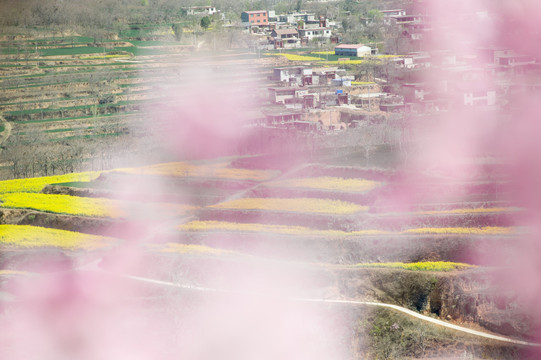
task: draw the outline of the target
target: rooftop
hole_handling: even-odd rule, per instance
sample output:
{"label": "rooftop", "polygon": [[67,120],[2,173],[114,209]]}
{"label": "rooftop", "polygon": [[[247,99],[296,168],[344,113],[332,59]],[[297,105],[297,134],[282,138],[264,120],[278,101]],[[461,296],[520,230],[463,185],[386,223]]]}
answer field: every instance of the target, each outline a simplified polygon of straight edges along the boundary
{"label": "rooftop", "polygon": [[404,9],[392,9],[390,10],[380,10],[381,13],[387,13],[400,11],[404,11]]}
{"label": "rooftop", "polygon": [[298,33],[296,29],[292,28],[287,28],[285,29],[275,29],[276,34],[281,35],[293,34],[297,34]]}
{"label": "rooftop", "polygon": [[347,49],[357,49],[365,46],[367,45],[359,44],[342,44],[338,45],[334,48]]}

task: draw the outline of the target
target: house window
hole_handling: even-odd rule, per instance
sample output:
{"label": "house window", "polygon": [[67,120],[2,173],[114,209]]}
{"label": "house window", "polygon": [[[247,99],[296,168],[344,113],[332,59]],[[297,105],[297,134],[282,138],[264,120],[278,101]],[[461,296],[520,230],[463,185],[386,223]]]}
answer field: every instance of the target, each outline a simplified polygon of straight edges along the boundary
{"label": "house window", "polygon": [[260,20],[258,18],[257,23],[260,23]]}
{"label": "house window", "polygon": [[250,14],[250,17],[253,17],[254,15],[255,14]]}

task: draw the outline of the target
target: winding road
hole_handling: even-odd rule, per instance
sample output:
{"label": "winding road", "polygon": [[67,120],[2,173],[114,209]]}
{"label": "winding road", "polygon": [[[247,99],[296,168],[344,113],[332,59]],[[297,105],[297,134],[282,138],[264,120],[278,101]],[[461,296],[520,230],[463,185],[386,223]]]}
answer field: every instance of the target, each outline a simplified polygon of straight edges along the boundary
{"label": "winding road", "polygon": [[[518,345],[540,347],[541,344],[519,340],[475,330],[449,323],[444,321],[420,314],[416,312],[403,307],[391,304],[376,302],[350,300],[330,299],[291,298],[290,300],[303,302],[337,304],[343,304],[361,306],[371,306],[387,308],[404,313],[409,316],[440,326],[457,331],[484,338]],[[188,290],[209,292],[234,293],[241,295],[248,295],[248,293],[244,293],[237,291],[231,291],[181,284],[135,276],[127,275],[120,275],[123,277],[129,279],[163,286],[172,287]]]}

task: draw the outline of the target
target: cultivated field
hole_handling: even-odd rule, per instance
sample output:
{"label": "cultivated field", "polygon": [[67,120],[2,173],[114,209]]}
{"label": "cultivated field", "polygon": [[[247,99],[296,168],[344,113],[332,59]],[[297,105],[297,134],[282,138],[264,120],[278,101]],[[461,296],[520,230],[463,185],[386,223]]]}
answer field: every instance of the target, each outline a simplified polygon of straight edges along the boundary
{"label": "cultivated field", "polygon": [[[532,326],[515,297],[493,293],[488,285],[504,271],[506,263],[485,261],[481,254],[492,247],[512,248],[528,230],[520,220],[521,209],[506,200],[506,180],[495,168],[467,181],[458,177],[399,172],[394,169],[358,166],[359,156],[366,162],[365,149],[341,153],[322,148],[300,160],[291,158],[286,149],[277,154],[216,157],[194,160],[163,151],[159,123],[148,121],[150,114],[165,114],[178,101],[168,93],[198,82],[192,65],[212,69],[213,78],[221,79],[240,66],[261,81],[268,75],[269,58],[286,57],[279,61],[314,62],[320,65],[355,65],[367,61],[384,61],[384,57],[343,62],[324,52],[266,55],[258,62],[255,54],[228,50],[213,60],[189,56],[198,46],[162,40],[137,40],[142,31],[160,31],[151,28],[98,44],[83,36],[3,38],[0,64],[2,93],[0,102],[2,144],[0,180],[0,286],[9,296],[16,296],[19,282],[30,281],[40,270],[102,272],[146,284],[141,296],[126,295],[127,302],[149,304],[160,310],[165,298],[187,297],[191,306],[205,296],[172,294],[166,286],[203,292],[315,299],[339,299],[392,303],[431,317],[518,339],[527,339]],[[422,328],[408,319],[390,311],[340,310],[340,319],[349,324],[345,342],[354,343],[360,335],[375,338],[371,351],[390,343],[409,343],[400,349],[402,356],[435,355],[443,348],[460,357],[465,351],[496,358],[523,354],[523,348],[451,333],[431,325],[407,334],[407,342],[394,337],[399,328]],[[254,80],[239,78],[233,86]],[[357,355],[369,350],[353,349]],[[362,314],[369,320],[359,323]]]}

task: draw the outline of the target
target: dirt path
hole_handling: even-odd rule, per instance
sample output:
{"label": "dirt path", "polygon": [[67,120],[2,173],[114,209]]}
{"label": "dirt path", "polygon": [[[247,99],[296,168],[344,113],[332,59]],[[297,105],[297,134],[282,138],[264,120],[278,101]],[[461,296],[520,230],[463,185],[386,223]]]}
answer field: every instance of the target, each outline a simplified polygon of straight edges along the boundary
{"label": "dirt path", "polygon": [[[407,315],[421,320],[427,322],[457,331],[484,338],[509,343],[526,346],[532,346],[539,347],[541,344],[518,340],[485,332],[479,331],[449,323],[444,321],[420,314],[406,308],[391,304],[375,302],[349,300],[331,299],[290,298],[292,300],[302,302],[337,304],[344,304],[360,306],[371,306],[388,308],[397,311],[401,312]],[[121,275],[125,278],[143,282],[151,283],[157,285],[172,287],[188,290],[210,292],[233,293],[241,295],[248,295],[241,292],[224,290],[181,284],[129,275]]]}

